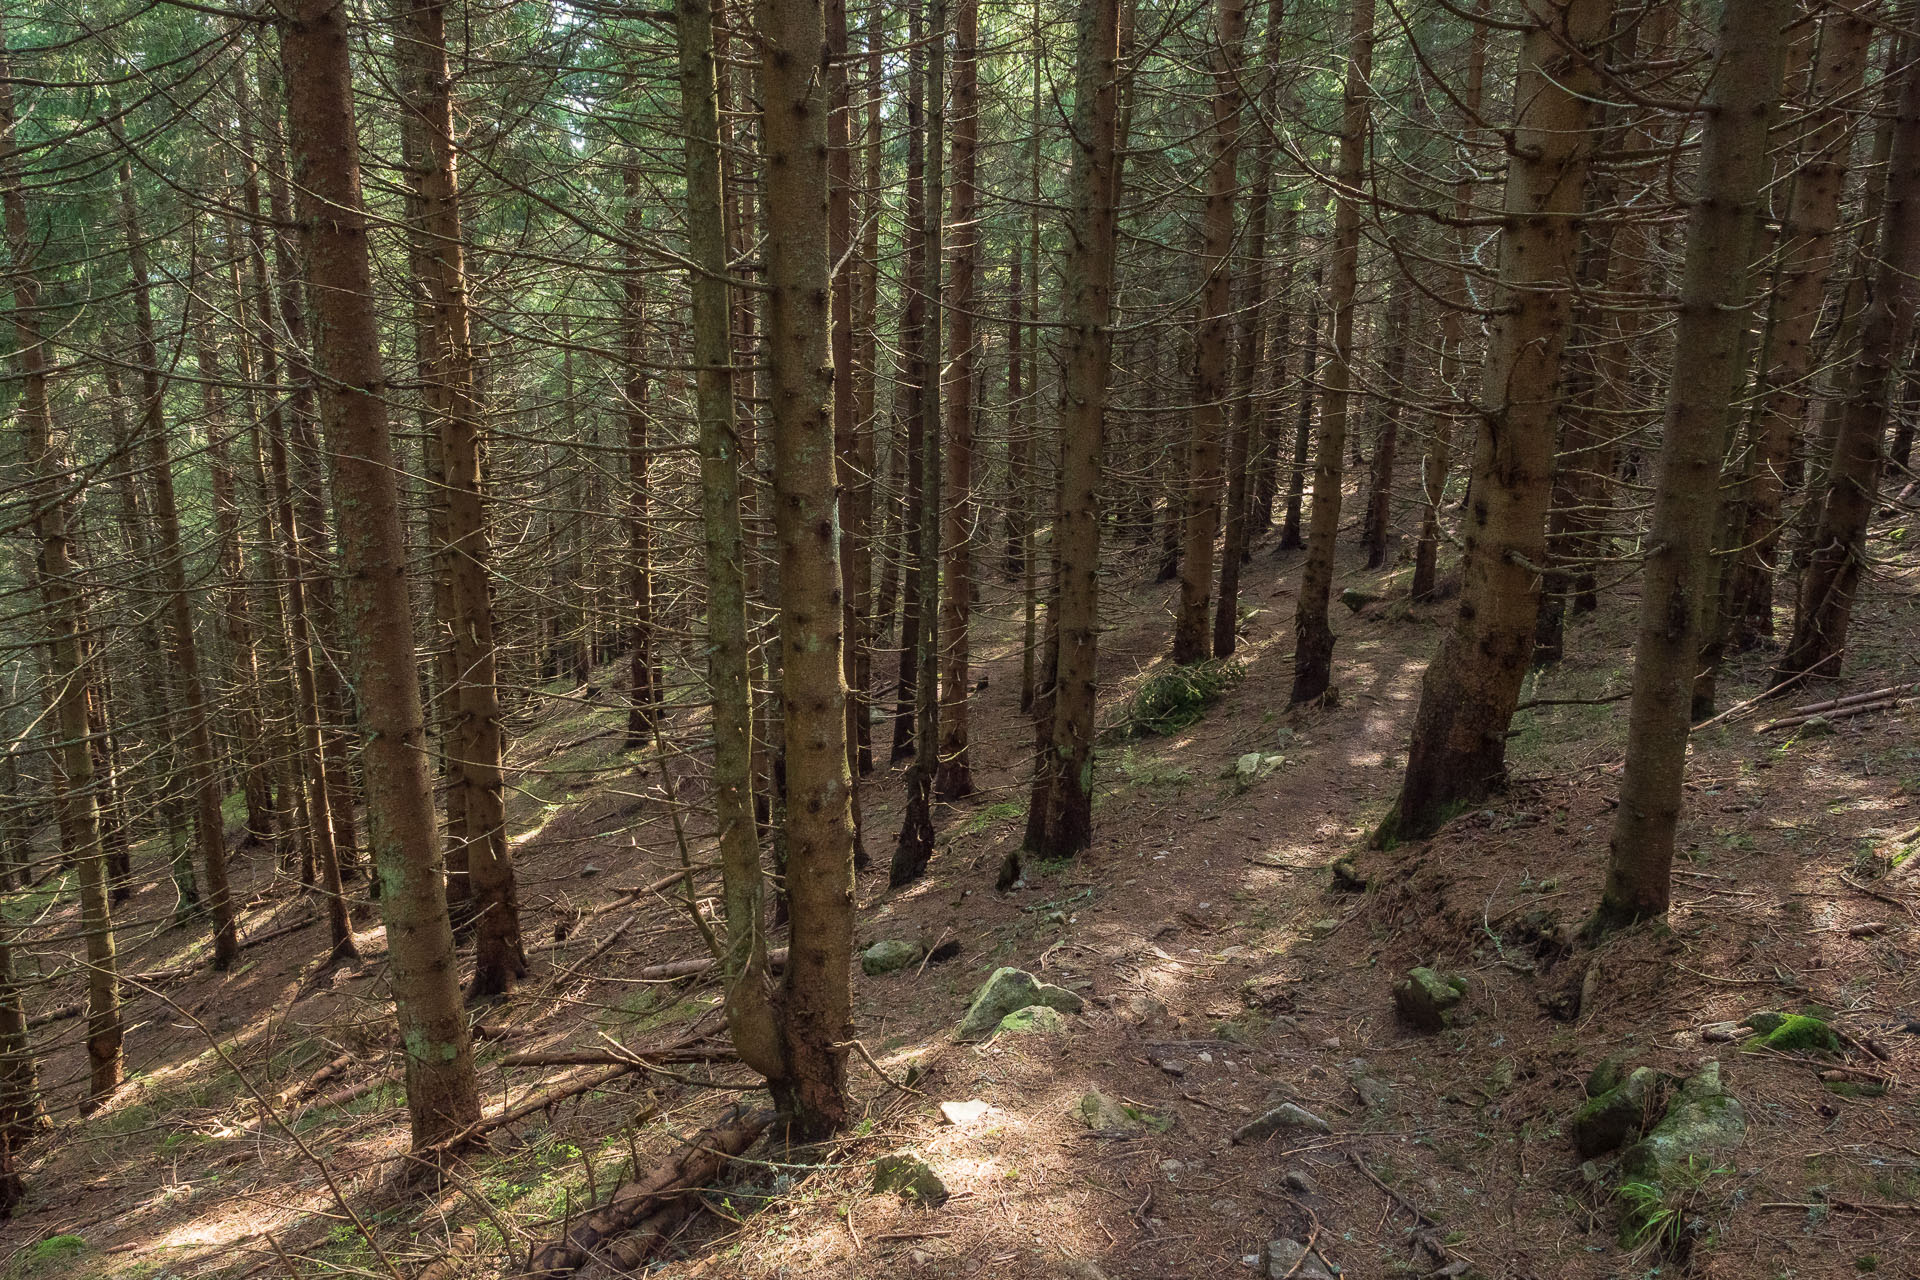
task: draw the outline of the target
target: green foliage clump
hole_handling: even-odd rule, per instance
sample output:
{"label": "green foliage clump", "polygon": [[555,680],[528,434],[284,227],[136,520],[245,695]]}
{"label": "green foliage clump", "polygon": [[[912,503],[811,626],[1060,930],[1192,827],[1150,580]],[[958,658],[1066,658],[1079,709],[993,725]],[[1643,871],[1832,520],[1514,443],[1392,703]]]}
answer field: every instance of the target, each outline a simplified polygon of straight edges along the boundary
{"label": "green foliage clump", "polygon": [[5,1273],[7,1280],[24,1280],[28,1277],[60,1273],[64,1265],[88,1248],[84,1238],[76,1234],[57,1234],[35,1243],[25,1251]]}
{"label": "green foliage clump", "polygon": [[1241,664],[1228,660],[1211,660],[1187,666],[1171,666],[1147,680],[1129,701],[1118,731],[1126,739],[1170,735],[1196,724],[1219,697],[1245,677]]}

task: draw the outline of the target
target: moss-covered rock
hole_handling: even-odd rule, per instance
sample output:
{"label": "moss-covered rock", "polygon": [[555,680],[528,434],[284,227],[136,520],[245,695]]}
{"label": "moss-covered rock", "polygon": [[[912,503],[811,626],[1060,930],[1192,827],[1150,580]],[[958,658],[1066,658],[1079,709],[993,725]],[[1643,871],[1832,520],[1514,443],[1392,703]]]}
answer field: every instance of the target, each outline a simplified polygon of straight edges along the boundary
{"label": "moss-covered rock", "polygon": [[1089,1128],[1097,1132],[1132,1132],[1146,1127],[1165,1128],[1164,1124],[1141,1110],[1127,1106],[1096,1089],[1088,1092],[1075,1103],[1072,1114]]}
{"label": "moss-covered rock", "polygon": [[1703,1162],[1708,1164],[1736,1148],[1744,1137],[1747,1119],[1742,1104],[1724,1087],[1718,1061],[1710,1061],[1680,1087],[1660,1122],[1622,1156],[1622,1172],[1628,1180],[1661,1185],[1678,1172],[1692,1172]]}
{"label": "moss-covered rock", "polygon": [[1393,992],[1396,1008],[1403,1021],[1420,1031],[1437,1032],[1452,1024],[1458,1006],[1467,989],[1466,980],[1458,975],[1443,976],[1431,968],[1420,966],[1409,970],[1407,977],[1395,985]]}
{"label": "moss-covered rock", "polygon": [[1751,1040],[1745,1047],[1750,1050],[1763,1048],[1783,1052],[1824,1054],[1838,1052],[1842,1046],[1838,1037],[1825,1020],[1804,1014],[1783,1015],[1760,1035]]}
{"label": "moss-covered rock", "polygon": [[874,1164],[873,1187],[876,1192],[891,1193],[931,1206],[937,1206],[948,1200],[949,1192],[943,1181],[925,1160],[913,1151],[904,1149],[881,1156]]}
{"label": "moss-covered rock", "polygon": [[925,954],[924,948],[917,942],[895,939],[883,939],[872,944],[861,953],[861,965],[863,972],[869,976],[878,976],[903,969],[918,962]]}
{"label": "moss-covered rock", "polygon": [[1010,967],[1003,967],[996,970],[979,989],[956,1031],[956,1039],[963,1041],[983,1039],[992,1034],[1008,1014],[1034,1006],[1044,1006],[1065,1013],[1079,1013],[1085,1005],[1082,997],[1068,989],[1041,982],[1029,972]]}
{"label": "moss-covered rock", "polygon": [[1624,1052],[1611,1055],[1603,1059],[1592,1069],[1585,1083],[1585,1091],[1589,1098],[1598,1098],[1624,1083],[1629,1073],[1630,1054]]}
{"label": "moss-covered rock", "polygon": [[1002,1034],[1065,1034],[1068,1030],[1066,1019],[1058,1010],[1047,1006],[1036,1005],[1007,1014],[998,1025],[998,1032]]}
{"label": "moss-covered rock", "polygon": [[1649,1068],[1641,1067],[1588,1101],[1571,1119],[1569,1130],[1578,1154],[1585,1160],[1617,1149],[1644,1130],[1658,1091],[1659,1074]]}

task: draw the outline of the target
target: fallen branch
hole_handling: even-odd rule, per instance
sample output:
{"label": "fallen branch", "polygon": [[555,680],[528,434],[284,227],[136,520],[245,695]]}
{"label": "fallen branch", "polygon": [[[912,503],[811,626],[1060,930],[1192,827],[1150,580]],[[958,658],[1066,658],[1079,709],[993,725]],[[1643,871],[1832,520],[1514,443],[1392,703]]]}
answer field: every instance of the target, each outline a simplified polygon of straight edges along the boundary
{"label": "fallen branch", "polygon": [[[637,976],[642,980],[669,980],[700,975],[717,968],[717,961],[710,956],[662,963],[643,968]],[[767,958],[770,971],[783,968],[787,957],[787,948],[778,948],[769,952]]]}
{"label": "fallen branch", "polygon": [[1905,696],[1920,693],[1920,681],[1891,686],[1876,690],[1858,693],[1792,708],[1786,713],[1791,716],[1824,711],[1895,696]]}
{"label": "fallen branch", "polygon": [[521,1274],[531,1280],[564,1280],[587,1263],[606,1243],[644,1224],[668,1208],[671,1202],[714,1179],[728,1160],[744,1152],[772,1123],[775,1113],[765,1110],[746,1112],[734,1110],[715,1125],[688,1138],[674,1159],[645,1177],[617,1191],[608,1203],[570,1228],[561,1239],[533,1252]]}
{"label": "fallen branch", "polygon": [[1906,694],[1812,712],[1784,717],[1755,726],[1755,734],[1771,732],[1782,729],[1799,727],[1814,719],[1834,720],[1872,712],[1892,709],[1912,699],[1914,695]]}

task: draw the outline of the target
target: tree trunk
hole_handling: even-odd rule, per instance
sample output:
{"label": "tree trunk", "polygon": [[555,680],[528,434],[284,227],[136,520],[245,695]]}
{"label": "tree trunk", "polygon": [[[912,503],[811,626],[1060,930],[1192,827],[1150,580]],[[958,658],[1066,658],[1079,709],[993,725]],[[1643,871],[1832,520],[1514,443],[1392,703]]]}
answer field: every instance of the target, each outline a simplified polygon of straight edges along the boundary
{"label": "tree trunk", "polygon": [[1330,687],[1334,639],[1328,619],[1342,501],[1343,457],[1346,448],[1353,355],[1353,322],[1359,246],[1359,194],[1366,157],[1369,128],[1375,0],[1353,0],[1337,177],[1341,188],[1336,200],[1329,298],[1332,326],[1314,460],[1313,506],[1296,613],[1295,675],[1289,701],[1294,705],[1322,698]]}
{"label": "tree trunk", "polygon": [[757,25],[763,42],[760,69],[768,235],[765,242],[775,517],[779,548],[781,648],[786,757],[786,890],[792,930],[780,1010],[787,1075],[769,1085],[797,1135],[807,1139],[825,1138],[847,1119],[845,1060],[851,1028],[850,985],[853,903],[851,788],[845,742],[842,614],[831,405],[835,372],[830,360],[826,60],[823,0],[758,0]]}
{"label": "tree trunk", "polygon": [[1602,94],[1596,60],[1610,28],[1610,0],[1527,0],[1533,23],[1523,37],[1513,99],[1521,105],[1511,150],[1493,324],[1484,371],[1479,435],[1467,521],[1462,594],[1455,623],[1425,673],[1401,796],[1377,836],[1408,839],[1427,837],[1463,806],[1484,797],[1504,779],[1506,733],[1531,657],[1545,555],[1545,518],[1552,472],[1555,395],[1568,330],[1577,233],[1593,139],[1591,119]]}
{"label": "tree trunk", "polygon": [[[1063,266],[1063,321],[1065,345],[1060,406],[1061,446],[1055,540],[1058,558],[1055,614],[1058,644],[1053,694],[1051,744],[1042,761],[1051,778],[1044,834],[1035,851],[1044,858],[1070,857],[1090,845],[1097,687],[1100,513],[1098,502],[1112,335],[1112,307],[1121,159],[1118,152],[1120,0],[1080,0],[1077,17],[1072,167],[1069,174],[1068,251]],[[1237,46],[1238,33],[1230,16],[1223,14],[1223,30]]]}
{"label": "tree trunk", "polygon": [[1745,331],[1749,321],[1748,276],[1767,162],[1769,125],[1778,101],[1791,0],[1734,0],[1723,9],[1693,204],[1686,229],[1687,249],[1675,338],[1676,358],[1669,387],[1635,654],[1627,754],[1598,923],[1616,925],[1666,913],[1673,851],[1682,805],[1690,703],[1705,613],[1717,595],[1718,566],[1713,551],[1720,520],[1716,498],[1728,430],[1744,377]]}
{"label": "tree trunk", "polygon": [[785,1058],[775,1022],[765,934],[764,882],[753,803],[750,660],[746,619],[745,542],[741,523],[739,462],[720,142],[719,111],[713,29],[716,15],[705,0],[677,0],[675,11],[685,162],[693,353],[707,594],[707,654],[714,737],[713,802],[720,848],[726,927],[726,1014],[730,1035],[742,1062],[771,1080],[786,1075]]}
{"label": "tree trunk", "polygon": [[1369,475],[1368,502],[1364,515],[1362,543],[1368,569],[1380,569],[1386,564],[1390,545],[1394,474],[1397,458],[1401,402],[1406,399],[1407,350],[1412,340],[1411,316],[1413,308],[1412,291],[1404,274],[1396,278],[1390,293],[1380,377],[1383,396],[1376,400],[1379,427]]}
{"label": "tree trunk", "polygon": [[408,109],[418,116],[427,151],[419,185],[421,258],[429,273],[421,283],[434,325],[435,370],[427,392],[436,413],[445,486],[447,542],[437,557],[451,587],[452,617],[448,619],[456,680],[448,692],[455,705],[453,787],[462,793],[464,828],[450,834],[463,845],[471,895],[467,907],[475,926],[475,967],[468,994],[476,998],[509,994],[527,969],[520,933],[515,877],[506,832],[503,717],[497,685],[481,408],[476,395],[444,0],[410,0]]}
{"label": "tree trunk", "polygon": [[39,544],[36,575],[46,622],[48,677],[52,707],[49,759],[62,858],[77,870],[87,968],[87,1046],[89,1081],[84,1110],[92,1111],[121,1084],[123,1062],[118,972],[99,825],[88,721],[90,673],[84,657],[83,601],[77,589],[72,537],[68,524],[68,469],[54,446],[47,354],[41,332],[40,284],[33,268],[41,237],[30,227],[25,196],[27,173],[17,145],[11,50],[0,14],[0,202],[11,261],[14,335],[22,386],[17,417],[22,436],[20,459],[30,488],[33,532]]}
{"label": "tree trunk", "polygon": [[[1253,164],[1236,328],[1225,523],[1217,603],[1213,619],[1212,648],[1214,658],[1230,658],[1236,649],[1239,577],[1250,539],[1251,499],[1249,489],[1254,464],[1256,424],[1267,416],[1259,402],[1258,366],[1265,364],[1267,326],[1267,254],[1272,182],[1277,147],[1273,130],[1262,129]],[[1277,118],[1284,0],[1269,0],[1262,58],[1263,89],[1259,109],[1264,120]]]}
{"label": "tree trunk", "polygon": [[1835,7],[1822,22],[1819,53],[1810,90],[1813,106],[1801,128],[1803,160],[1793,180],[1782,234],[1780,280],[1772,295],[1754,398],[1757,406],[1746,430],[1747,470],[1738,550],[1733,558],[1727,621],[1729,647],[1740,652],[1773,635],[1773,583],[1778,553],[1785,471],[1808,405],[1807,384],[1813,368],[1815,330],[1825,305],[1854,132],[1851,105],[1861,90],[1874,26],[1866,13]]}
{"label": "tree trunk", "polygon": [[954,25],[951,219],[954,227],[954,254],[948,296],[950,389],[942,398],[945,416],[946,453],[943,482],[949,489],[944,511],[945,560],[941,596],[941,740],[933,793],[950,804],[974,792],[969,749],[969,719],[971,683],[969,633],[973,583],[972,543],[975,514],[973,495],[973,425],[977,358],[974,317],[980,272],[980,243],[976,179],[978,120],[978,0],[958,0]]}
{"label": "tree trunk", "polygon": [[186,772],[191,791],[194,828],[213,929],[213,968],[224,973],[238,958],[238,935],[228,878],[220,767],[213,742],[211,709],[199,657],[169,446],[149,285],[150,271],[132,183],[131,160],[123,157],[119,169],[122,227],[128,255],[135,331],[134,355],[141,377],[140,428],[151,485],[158,577],[166,596],[170,664],[182,704]]}
{"label": "tree trunk", "polygon": [[630,705],[624,745],[629,752],[652,744],[663,712],[663,681],[654,642],[656,628],[653,583],[652,526],[649,499],[651,486],[648,429],[649,416],[645,324],[645,263],[640,250],[644,227],[645,196],[642,169],[632,161],[624,168],[627,249],[622,288],[622,354],[626,364],[623,411],[626,423],[627,483],[624,506],[630,556],[628,591],[635,612],[630,641]]}
{"label": "tree trunk", "polygon": [[[1860,346],[1850,371],[1836,426],[1824,500],[1801,581],[1792,635],[1775,673],[1775,686],[1798,677],[1838,677],[1845,654],[1854,598],[1866,556],[1866,535],[1877,493],[1897,366],[1911,339],[1914,312],[1913,277],[1920,269],[1920,63],[1910,61],[1903,71],[1881,214],[1877,259],[1859,317]],[[1903,23],[1911,24],[1917,9],[1911,3],[1903,9]]]}
{"label": "tree trunk", "polygon": [[1305,481],[1312,439],[1319,363],[1320,295],[1323,278],[1321,267],[1316,263],[1309,281],[1307,309],[1304,319],[1304,347],[1295,418],[1295,428],[1289,462],[1287,495],[1281,535],[1275,552],[1301,549],[1306,545],[1301,537]]}
{"label": "tree trunk", "polygon": [[928,297],[921,286],[926,274],[927,240],[926,187],[925,74],[920,0],[908,0],[907,104],[907,170],[903,212],[904,266],[900,342],[906,385],[896,396],[896,412],[905,430],[896,434],[904,456],[905,487],[902,505],[899,560],[904,569],[900,617],[897,694],[890,759],[896,762],[914,753],[920,640],[924,609],[923,586],[928,576],[921,559],[922,533],[928,510],[924,494],[924,401],[929,392]]}
{"label": "tree trunk", "polygon": [[[1463,224],[1474,212],[1472,196],[1474,173],[1469,165],[1460,166],[1453,188],[1453,213],[1463,223],[1453,230],[1453,250],[1460,268],[1449,275],[1440,323],[1441,380],[1446,406],[1434,413],[1422,466],[1421,516],[1410,595],[1413,602],[1428,603],[1438,598],[1437,566],[1441,531],[1439,514],[1451,465],[1452,435],[1457,408],[1469,400],[1461,391],[1467,376],[1466,346],[1472,281],[1470,228]],[[1471,139],[1482,108],[1488,27],[1483,22],[1470,23],[1466,74],[1459,101],[1461,134]],[[1487,14],[1492,0],[1479,0],[1478,13]]]}
{"label": "tree trunk", "polygon": [[363,731],[371,851],[380,883],[414,1147],[428,1147],[479,1119],[471,1044],[458,985],[418,683],[396,469],[388,423],[360,177],[345,11],[332,0],[295,0],[285,21],[282,43],[291,145],[302,181],[298,224],[313,287],[319,414],[334,467],[333,488],[340,511],[340,561],[346,577],[348,630]]}
{"label": "tree trunk", "polygon": [[1246,0],[1214,0],[1209,180],[1202,221],[1201,269],[1203,273],[1195,337],[1195,370],[1180,573],[1180,599],[1171,653],[1175,663],[1190,664],[1204,660],[1210,651],[1209,608],[1213,586],[1214,545],[1219,526],[1222,427],[1228,397],[1232,318],[1232,264],[1243,48],[1246,23]]}

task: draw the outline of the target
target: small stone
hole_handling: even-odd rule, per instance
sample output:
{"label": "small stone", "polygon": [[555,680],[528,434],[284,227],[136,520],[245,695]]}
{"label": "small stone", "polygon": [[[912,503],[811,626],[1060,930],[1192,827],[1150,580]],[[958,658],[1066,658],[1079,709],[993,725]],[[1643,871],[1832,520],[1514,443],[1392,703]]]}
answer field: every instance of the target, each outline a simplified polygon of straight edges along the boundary
{"label": "small stone", "polygon": [[1802,722],[1794,736],[1798,738],[1809,738],[1833,735],[1837,731],[1832,722],[1824,716],[1815,715],[1808,718]]}
{"label": "small stone", "polygon": [[1172,1175],[1177,1173],[1185,1167],[1182,1162],[1176,1159],[1167,1159],[1160,1162],[1160,1167],[1163,1172]]}
{"label": "small stone", "polygon": [[1403,1020],[1416,1029],[1428,1032],[1437,1032],[1452,1024],[1455,1009],[1466,992],[1467,986],[1465,979],[1456,975],[1444,977],[1432,969],[1422,966],[1409,970],[1407,977],[1393,988],[1396,1008]]}
{"label": "small stone", "polygon": [[1149,1060],[1163,1072],[1172,1077],[1179,1078],[1184,1076],[1187,1069],[1186,1065],[1182,1060],[1172,1057],[1153,1057]]}
{"label": "small stone", "polygon": [[1330,918],[1322,918],[1311,922],[1310,929],[1313,937],[1317,939],[1325,939],[1337,931],[1341,923],[1338,919]]}
{"label": "small stone", "polygon": [[873,1190],[881,1193],[892,1192],[906,1199],[912,1199],[929,1206],[938,1206],[948,1200],[949,1192],[944,1183],[925,1160],[912,1150],[900,1150],[880,1157],[874,1164]]}
{"label": "small stone", "polygon": [[1283,1103],[1265,1112],[1237,1130],[1231,1137],[1235,1144],[1263,1140],[1284,1129],[1300,1129],[1323,1134],[1330,1133],[1331,1129],[1327,1122],[1315,1114],[1293,1103]]}
{"label": "small stone", "polygon": [[580,879],[587,879],[595,877],[603,873],[603,868],[595,864],[589,863],[581,867],[578,874]]}
{"label": "small stone", "polygon": [[1376,1076],[1362,1075],[1350,1081],[1354,1091],[1364,1105],[1371,1110],[1383,1110],[1389,1107],[1393,1099],[1392,1087],[1385,1081]]}
{"label": "small stone", "polygon": [[1891,925],[1881,921],[1870,921],[1857,924],[1849,928],[1848,933],[1850,937],[1860,939],[1881,936],[1891,930]]}
{"label": "small stone", "polygon": [[1029,972],[1010,967],[1003,967],[996,970],[979,989],[956,1031],[956,1038],[962,1041],[983,1039],[994,1032],[1007,1014],[1036,1005],[1044,1006],[1068,1013],[1079,1013],[1085,1007],[1082,997],[1068,989],[1041,982]]}
{"label": "small stone", "polygon": [[1153,996],[1137,992],[1129,995],[1124,1004],[1125,1015],[1132,1021],[1141,1024],[1162,1023],[1168,1017],[1168,1009],[1164,1002]]}
{"label": "small stone", "polygon": [[1292,1190],[1301,1194],[1312,1195],[1319,1193],[1319,1187],[1316,1180],[1302,1170],[1295,1169],[1286,1171],[1285,1178],[1285,1183]]}
{"label": "small stone", "polygon": [[1198,1060],[1204,1064],[1211,1064],[1213,1060],[1212,1055],[1208,1052],[1202,1051],[1196,1055]]}
{"label": "small stone", "polygon": [[1603,1059],[1591,1071],[1585,1082],[1585,1093],[1590,1098],[1595,1098],[1612,1090],[1625,1082],[1628,1073],[1627,1066],[1630,1055],[1618,1052]]}
{"label": "small stone", "polygon": [[1703,1041],[1711,1043],[1726,1043],[1740,1039],[1747,1031],[1740,1022],[1728,1020],[1705,1024],[1700,1029],[1700,1034]]}
{"label": "small stone", "polygon": [[1305,1245],[1291,1239],[1269,1241],[1264,1250],[1265,1275],[1271,1280],[1333,1280],[1332,1275]]}
{"label": "small stone", "polygon": [[990,1109],[989,1104],[979,1100],[944,1101],[939,1104],[938,1110],[943,1119],[949,1124],[959,1127],[967,1127],[981,1120]]}
{"label": "small stone", "polygon": [[878,976],[900,970],[916,963],[926,954],[924,948],[917,942],[894,939],[886,939],[874,943],[861,953],[861,968],[867,976]]}

